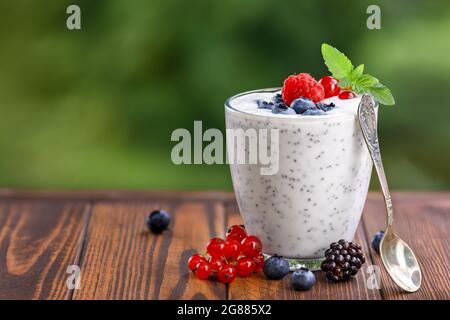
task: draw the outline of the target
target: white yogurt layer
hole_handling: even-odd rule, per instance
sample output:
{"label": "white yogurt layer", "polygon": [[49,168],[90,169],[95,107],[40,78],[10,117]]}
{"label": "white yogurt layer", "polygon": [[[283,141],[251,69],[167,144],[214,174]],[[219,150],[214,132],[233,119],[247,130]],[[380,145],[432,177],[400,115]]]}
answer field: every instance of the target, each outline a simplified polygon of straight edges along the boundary
{"label": "white yogurt layer", "polygon": [[[345,100],[331,98],[323,101],[336,103],[336,107],[325,115],[313,116],[273,114],[270,110],[258,109],[255,99],[263,99],[269,102],[276,92],[252,92],[232,98],[227,102],[226,113],[226,128],[241,128],[245,130],[251,128],[279,129],[279,172],[273,175],[260,175],[262,165],[230,164],[233,184],[238,204],[248,232],[257,236],[262,240],[264,252],[271,255],[276,254],[291,258],[305,259],[322,257],[329,244],[340,239],[353,240],[361,215],[367,194],[372,167],[372,163],[363,139],[357,119],[357,108],[361,97]],[[245,148],[243,144],[237,148]]]}

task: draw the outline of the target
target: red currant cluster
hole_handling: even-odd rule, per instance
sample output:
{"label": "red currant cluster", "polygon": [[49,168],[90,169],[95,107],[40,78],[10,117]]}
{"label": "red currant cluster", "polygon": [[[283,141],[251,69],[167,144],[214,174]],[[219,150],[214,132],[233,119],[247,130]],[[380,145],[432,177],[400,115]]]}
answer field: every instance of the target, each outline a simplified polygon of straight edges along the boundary
{"label": "red currant cluster", "polygon": [[323,76],[319,81],[320,85],[321,84],[324,89],[325,94],[325,98],[333,97],[334,96],[338,96],[339,99],[344,99],[342,100],[351,99],[357,96],[356,95],[356,94],[350,90],[342,90],[339,86],[339,81],[333,77],[331,76]]}
{"label": "red currant cluster", "polygon": [[264,265],[264,257],[262,253],[262,243],[256,236],[248,235],[244,227],[239,225],[234,225],[228,229],[226,236],[226,240],[219,238],[212,238],[207,245],[207,254],[203,255],[197,254],[192,255],[188,261],[188,266],[195,274],[200,279],[206,279],[213,277],[222,283],[230,283],[237,277],[245,277],[249,276],[254,272],[261,272]]}

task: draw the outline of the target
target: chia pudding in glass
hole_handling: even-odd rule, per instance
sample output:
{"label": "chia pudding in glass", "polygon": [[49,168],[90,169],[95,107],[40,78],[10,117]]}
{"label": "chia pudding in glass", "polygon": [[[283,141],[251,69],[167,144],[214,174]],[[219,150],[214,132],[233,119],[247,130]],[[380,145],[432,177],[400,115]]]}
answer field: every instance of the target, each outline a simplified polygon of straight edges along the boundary
{"label": "chia pudding in glass", "polygon": [[[368,190],[372,167],[372,161],[365,145],[358,121],[357,111],[361,96],[341,100],[337,96],[319,101],[325,104],[332,104],[332,109],[318,115],[289,114],[275,113],[269,108],[261,108],[260,101],[273,101],[279,96],[280,88],[258,90],[242,93],[228,99],[225,104],[226,129],[278,129],[279,137],[279,149],[267,152],[277,152],[278,164],[278,171],[273,174],[261,174],[262,164],[237,164],[229,159],[233,185],[238,205],[248,233],[255,235],[262,240],[264,255],[279,255],[289,259],[291,266],[304,265],[313,269],[318,268],[326,250],[331,243],[340,239],[353,240],[362,213]],[[248,157],[249,148],[244,139],[234,144],[233,148],[242,148]],[[227,151],[229,156],[231,150],[227,140]],[[264,143],[263,148],[269,148],[270,144]],[[257,140],[258,150],[262,141]]]}

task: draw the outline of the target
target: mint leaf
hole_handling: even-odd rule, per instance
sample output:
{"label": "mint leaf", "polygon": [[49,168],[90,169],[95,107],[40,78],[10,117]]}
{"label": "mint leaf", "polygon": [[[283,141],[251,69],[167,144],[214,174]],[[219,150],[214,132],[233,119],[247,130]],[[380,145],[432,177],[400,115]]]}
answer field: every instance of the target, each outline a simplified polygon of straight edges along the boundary
{"label": "mint leaf", "polygon": [[380,81],[376,78],[368,74],[363,74],[365,75],[362,75],[357,79],[356,84],[362,87],[366,87],[364,88],[376,86],[379,82]]}
{"label": "mint leaf", "polygon": [[354,68],[352,62],[341,52],[335,48],[327,44],[322,44],[321,49],[324,61],[329,70],[336,79],[341,80],[345,78],[349,78],[350,74]]}
{"label": "mint leaf", "polygon": [[382,84],[378,82],[379,83],[374,86],[366,88],[366,92],[370,94],[377,101],[382,104],[387,105],[394,105],[395,101],[390,91],[387,87]]}
{"label": "mint leaf", "polygon": [[345,88],[352,87],[353,82],[349,79],[346,77],[340,80],[339,81],[339,87],[341,88]]}
{"label": "mint leaf", "polygon": [[378,102],[385,105],[392,105],[396,103],[390,91],[387,87],[380,83],[378,79],[368,74],[363,74],[364,70],[364,64],[360,64],[355,68],[350,60],[341,52],[335,48],[329,45],[324,43],[321,47],[323,58],[326,65],[334,78],[339,79],[339,86],[342,88],[350,89],[359,94],[368,93]]}
{"label": "mint leaf", "polygon": [[362,76],[364,69],[364,64],[361,64],[355,68],[351,73],[351,78],[355,81]]}

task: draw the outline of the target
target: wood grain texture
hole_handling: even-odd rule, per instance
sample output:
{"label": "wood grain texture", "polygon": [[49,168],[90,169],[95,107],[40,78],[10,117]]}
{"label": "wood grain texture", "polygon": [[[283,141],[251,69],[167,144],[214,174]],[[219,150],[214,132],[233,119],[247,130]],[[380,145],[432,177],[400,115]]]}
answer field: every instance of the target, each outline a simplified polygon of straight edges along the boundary
{"label": "wood grain texture", "polygon": [[[439,299],[450,300],[450,243],[449,239],[450,223],[450,193],[430,195],[424,194],[393,194],[394,219],[395,231],[413,250],[421,265],[423,279],[421,288],[416,293],[404,293],[398,288],[383,268],[380,256],[371,248],[371,255],[375,263],[382,267],[382,287],[381,294],[384,299]],[[371,241],[371,237],[378,231],[385,228],[386,221],[383,200],[381,194],[370,194],[366,204],[367,209],[363,217],[363,221],[368,237],[368,241]]]}
{"label": "wood grain texture", "polygon": [[[94,206],[86,238],[86,247],[82,260],[82,280],[81,289],[75,291],[73,299],[226,299],[226,287],[212,281],[197,280],[187,267],[187,259],[196,251],[202,252],[209,238],[224,233],[225,214],[222,202],[193,202],[176,204],[160,202],[145,202],[141,203],[131,202],[99,202]],[[147,231],[144,222],[145,216],[154,209],[165,209],[172,213],[172,223],[170,229],[160,235],[154,235]]]}
{"label": "wood grain texture", "polygon": [[[366,299],[375,300],[381,299],[380,293],[376,290],[369,290],[366,285],[367,277],[367,266],[372,263],[369,256],[367,261],[354,279],[344,283],[331,283],[324,277],[323,272],[315,272],[317,280],[316,284],[311,290],[305,291],[296,291],[292,289],[290,282],[290,275],[278,281],[269,280],[261,273],[253,275],[247,278],[237,278],[233,283],[228,286],[228,299],[243,299],[247,300],[260,299],[277,299],[288,300],[292,299],[299,300],[319,300],[323,299],[338,300],[362,300]],[[227,219],[228,225],[241,224],[242,222],[236,202],[232,202],[227,205]],[[361,225],[358,228],[355,241],[361,244],[364,252],[368,252],[363,229]]]}
{"label": "wood grain texture", "polygon": [[71,200],[98,201],[105,201],[110,200],[114,201],[123,200],[134,200],[138,201],[141,200],[164,201],[172,202],[177,201],[228,201],[234,199],[234,193],[225,191],[177,191],[155,190],[36,190],[20,189],[0,188],[0,199],[23,199],[27,200],[31,199],[48,200]]}
{"label": "wood grain texture", "polygon": [[[393,193],[396,232],[414,249],[421,265],[424,277],[422,287],[418,292],[410,294],[399,291],[382,268],[382,290],[368,290],[365,284],[368,275],[363,271],[351,282],[339,284],[329,284],[320,273],[316,286],[308,292],[297,292],[291,289],[288,278],[281,281],[267,281],[262,274],[237,280],[227,287],[213,281],[202,281],[195,278],[186,265],[189,256],[196,251],[202,252],[209,238],[223,235],[227,226],[240,223],[241,219],[232,193],[220,192],[113,191],[94,191],[62,192],[44,191],[40,192],[0,189],[0,299],[227,299],[439,299],[450,300],[450,239],[450,192],[409,192]],[[372,235],[385,226],[385,213],[381,193],[370,193],[355,240],[362,244],[368,258],[367,266],[371,261],[381,266],[380,257],[369,248]],[[152,209],[168,209],[174,216],[170,230],[158,236],[150,234],[145,227],[144,218]],[[67,267],[73,264],[81,265],[81,289],[73,291],[66,289]]]}
{"label": "wood grain texture", "polygon": [[81,203],[74,203],[35,201],[1,201],[0,206],[0,299],[64,299],[69,292],[65,282],[69,276],[66,272],[69,265],[76,264],[76,253],[83,227],[83,217],[87,214],[88,206]]}

